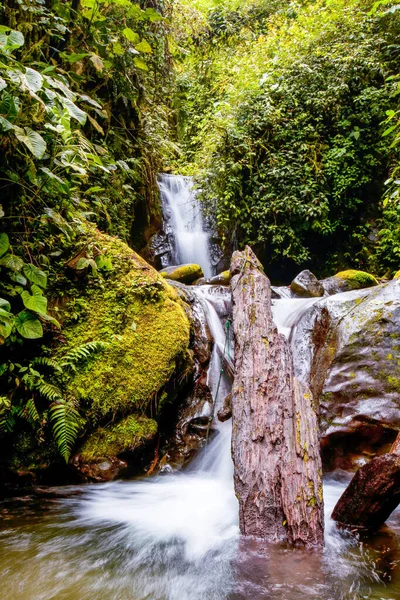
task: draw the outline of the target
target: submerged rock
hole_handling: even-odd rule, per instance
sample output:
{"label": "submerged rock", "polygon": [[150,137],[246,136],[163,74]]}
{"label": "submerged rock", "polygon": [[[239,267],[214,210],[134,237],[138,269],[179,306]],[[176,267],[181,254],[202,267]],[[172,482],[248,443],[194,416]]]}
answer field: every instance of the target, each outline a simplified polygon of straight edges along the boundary
{"label": "submerged rock", "polygon": [[372,275],[364,271],[352,270],[347,270],[338,273],[333,276],[321,281],[326,294],[330,295],[352,290],[361,289],[371,287],[378,285],[377,279]]}
{"label": "submerged rock", "polygon": [[304,297],[320,297],[324,295],[324,288],[315,275],[308,270],[302,270],[292,282],[290,287],[292,292],[297,296]]}
{"label": "submerged rock", "polygon": [[189,284],[200,278],[204,276],[201,266],[197,264],[185,264],[179,265],[166,267],[161,270],[160,273],[163,277],[174,281],[178,281],[182,283]]}

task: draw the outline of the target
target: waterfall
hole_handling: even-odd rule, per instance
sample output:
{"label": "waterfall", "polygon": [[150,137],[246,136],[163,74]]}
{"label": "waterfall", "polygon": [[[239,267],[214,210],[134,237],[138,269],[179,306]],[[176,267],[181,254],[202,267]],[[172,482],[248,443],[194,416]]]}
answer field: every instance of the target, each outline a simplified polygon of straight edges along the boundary
{"label": "waterfall", "polygon": [[193,263],[198,264],[202,267],[205,277],[210,277],[214,274],[210,258],[210,234],[206,229],[200,204],[191,178],[178,175],[161,175],[158,182],[161,196],[164,221],[164,228],[168,236],[172,249],[172,264],[178,264]]}

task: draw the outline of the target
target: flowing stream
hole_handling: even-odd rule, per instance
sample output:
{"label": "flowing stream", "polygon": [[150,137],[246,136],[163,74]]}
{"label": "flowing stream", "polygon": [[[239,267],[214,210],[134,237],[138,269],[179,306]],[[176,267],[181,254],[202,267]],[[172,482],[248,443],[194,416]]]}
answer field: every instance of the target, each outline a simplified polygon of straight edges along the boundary
{"label": "flowing stream", "polygon": [[[215,418],[211,440],[185,471],[160,475],[146,479],[58,488],[38,489],[35,495],[7,500],[0,503],[3,518],[0,529],[0,557],[1,597],[6,600],[185,600],[299,600],[314,598],[318,600],[354,600],[363,598],[393,600],[400,598],[400,579],[396,568],[399,557],[400,514],[396,512],[383,530],[371,539],[359,540],[352,535],[340,532],[330,518],[332,508],[349,480],[347,474],[335,473],[326,479],[324,488],[326,515],[326,545],[324,551],[313,552],[241,538],[238,529],[238,507],[233,488],[233,468],[230,453],[231,423],[220,424]],[[206,232],[196,230],[201,222],[201,212],[191,191],[190,180],[168,176],[167,184],[163,177],[165,210],[175,215],[177,226],[175,234],[180,259],[201,264],[205,272],[212,273]],[[220,315],[225,314],[230,295],[227,289],[209,286],[191,287],[202,304],[215,342],[207,378],[217,409],[229,389],[229,380],[220,376],[222,353],[227,353],[225,324]],[[301,315],[316,301],[286,300],[274,301],[274,317],[280,328],[288,337]],[[183,197],[194,207],[183,216]],[[196,221],[190,234],[190,217]],[[189,237],[200,240],[198,244]]]}

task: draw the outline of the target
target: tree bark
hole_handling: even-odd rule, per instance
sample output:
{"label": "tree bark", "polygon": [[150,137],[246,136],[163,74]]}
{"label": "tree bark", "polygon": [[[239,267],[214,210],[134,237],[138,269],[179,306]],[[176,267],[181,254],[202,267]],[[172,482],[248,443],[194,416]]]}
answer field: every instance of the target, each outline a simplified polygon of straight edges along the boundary
{"label": "tree bark", "polygon": [[323,510],[321,461],[319,452],[318,425],[310,391],[294,378],[290,347],[285,337],[278,333],[272,317],[270,283],[252,250],[248,246],[244,252],[234,252],[231,265],[233,308],[233,324],[235,336],[235,368],[232,395],[232,416],[233,422],[232,449],[235,489],[239,502],[239,520],[242,534],[274,540],[285,539],[292,543],[302,545],[319,545],[323,543]]}
{"label": "tree bark", "polygon": [[358,470],[337,503],[332,514],[332,518],[342,525],[359,529],[376,529],[381,526],[400,503],[400,433],[399,433],[388,454],[374,458]]}

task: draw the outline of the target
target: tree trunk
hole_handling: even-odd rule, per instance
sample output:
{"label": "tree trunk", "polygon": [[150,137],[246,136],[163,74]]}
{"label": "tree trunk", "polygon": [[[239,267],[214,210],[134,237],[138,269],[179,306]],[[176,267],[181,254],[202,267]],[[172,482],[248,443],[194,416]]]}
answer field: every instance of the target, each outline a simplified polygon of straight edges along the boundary
{"label": "tree trunk", "polygon": [[235,335],[235,368],[232,395],[232,416],[233,422],[232,449],[235,489],[239,502],[240,529],[243,534],[261,537],[271,540],[286,539],[292,543],[304,545],[323,544],[323,519],[322,474],[318,435],[318,426],[310,392],[294,378],[290,348],[286,338],[278,332],[272,318],[270,283],[252,250],[248,246],[244,252],[234,252],[231,265],[233,306],[233,324]]}
{"label": "tree trunk", "polygon": [[381,526],[400,503],[400,433],[391,448],[390,453],[374,458],[359,469],[337,503],[331,517],[342,525],[360,529],[375,529]]}

